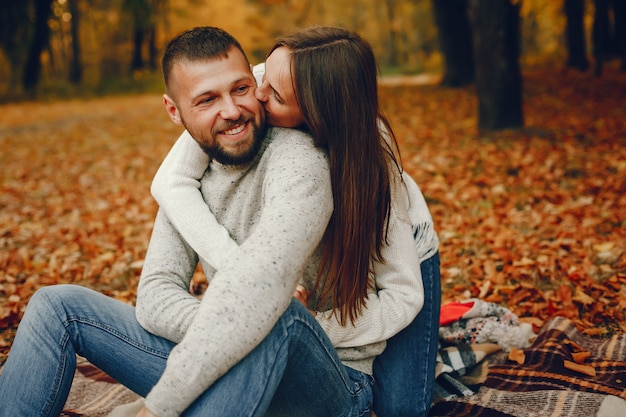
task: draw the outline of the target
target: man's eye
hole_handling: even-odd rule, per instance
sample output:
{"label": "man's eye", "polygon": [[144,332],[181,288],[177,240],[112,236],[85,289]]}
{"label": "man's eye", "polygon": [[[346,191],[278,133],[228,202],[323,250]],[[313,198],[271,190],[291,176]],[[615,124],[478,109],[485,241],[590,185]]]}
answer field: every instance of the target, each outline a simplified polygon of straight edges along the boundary
{"label": "man's eye", "polygon": [[240,86],[236,89],[237,93],[243,94],[249,91],[250,87],[251,86],[245,85],[241,85],[243,86]]}
{"label": "man's eye", "polygon": [[203,99],[202,98],[201,103],[208,103],[206,104],[213,102],[215,99],[215,97],[208,97]]}

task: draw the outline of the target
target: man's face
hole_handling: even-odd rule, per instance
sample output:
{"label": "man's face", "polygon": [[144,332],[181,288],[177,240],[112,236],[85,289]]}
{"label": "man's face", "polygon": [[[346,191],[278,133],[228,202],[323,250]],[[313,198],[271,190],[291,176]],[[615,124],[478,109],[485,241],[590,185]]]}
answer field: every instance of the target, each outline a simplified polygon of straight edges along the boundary
{"label": "man's face", "polygon": [[196,62],[185,61],[175,64],[171,73],[169,85],[169,94],[164,95],[164,103],[170,117],[176,124],[183,125],[200,145],[211,157],[224,164],[237,165],[248,163],[256,156],[265,133],[264,112],[262,106],[256,99],[254,93],[256,83],[245,57],[235,46],[228,51],[228,57]]}

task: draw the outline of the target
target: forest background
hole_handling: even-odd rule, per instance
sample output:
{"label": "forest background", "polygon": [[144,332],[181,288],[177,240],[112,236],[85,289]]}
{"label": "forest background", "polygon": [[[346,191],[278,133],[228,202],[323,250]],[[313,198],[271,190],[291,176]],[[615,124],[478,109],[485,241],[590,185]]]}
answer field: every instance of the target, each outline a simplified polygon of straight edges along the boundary
{"label": "forest background", "polygon": [[[62,282],[80,283],[132,304],[156,209],[148,190],[153,173],[180,131],[166,117],[159,99],[163,89],[159,68],[160,53],[168,40],[180,31],[196,25],[217,25],[236,35],[254,62],[262,61],[275,36],[289,30],[314,24],[342,25],[360,32],[372,43],[382,71],[381,100],[399,139],[405,169],[419,182],[431,208],[441,241],[443,301],[476,297],[506,305],[538,326],[553,314],[569,317],[585,333],[601,336],[626,331],[626,148],[626,45],[623,0],[406,0],[229,0],[24,0],[0,2],[0,196],[0,364],[7,352],[28,299],[38,287]],[[198,271],[195,292],[202,293],[202,276]],[[484,21],[500,24],[490,28]]]}
{"label": "forest background", "polygon": [[[509,3],[517,7],[519,18],[519,54],[522,65],[558,65],[577,58],[568,47],[568,10],[580,9],[579,15],[570,18],[571,26],[585,31],[569,37],[576,42],[580,36],[582,53],[603,52],[595,44],[596,27],[602,36],[611,39],[601,42],[624,56],[623,45],[607,45],[624,37],[624,2],[619,0],[560,0],[547,2],[539,0],[490,0],[469,2],[465,0],[345,0],[51,0],[27,0],[18,2],[3,0],[0,7],[0,96],[4,101],[23,97],[25,93],[38,93],[41,98],[51,94],[71,96],[120,91],[160,90],[159,59],[166,42],[182,30],[199,25],[217,25],[236,35],[254,63],[261,62],[276,36],[290,30],[315,24],[341,25],[364,34],[373,46],[384,74],[405,73],[440,72],[444,63],[441,46],[462,51],[469,40],[458,36],[452,48],[439,29],[462,31],[464,22],[454,15],[467,8],[468,3],[484,4],[491,9],[492,16],[499,12],[498,3]],[[611,20],[615,21],[615,34],[611,29]],[[569,62],[576,67],[587,63]]]}

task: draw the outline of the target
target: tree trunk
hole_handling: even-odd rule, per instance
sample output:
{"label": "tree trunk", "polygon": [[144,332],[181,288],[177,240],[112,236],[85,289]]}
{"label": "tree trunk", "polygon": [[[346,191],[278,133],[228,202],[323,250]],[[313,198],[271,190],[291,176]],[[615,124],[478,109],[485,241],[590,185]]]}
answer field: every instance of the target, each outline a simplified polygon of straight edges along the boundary
{"label": "tree trunk", "polygon": [[478,125],[480,129],[489,130],[496,130],[510,128],[519,128],[523,126],[522,107],[522,82],[519,64],[519,5],[514,5],[508,0],[470,0],[470,16],[472,20],[473,32],[474,57],[476,65],[476,80],[479,108],[478,112],[479,118]]}
{"label": "tree trunk", "polygon": [[69,77],[71,82],[74,84],[80,84],[82,77],[82,63],[80,53],[80,40],[79,33],[80,13],[78,4],[79,0],[69,0],[69,10],[72,16],[71,25],[72,47],[72,54]]}
{"label": "tree trunk", "polygon": [[626,71],[626,1],[622,0],[613,0],[614,24],[614,30],[616,51],[621,61],[621,66],[622,70]]}
{"label": "tree trunk", "polygon": [[585,34],[583,22],[584,12],[584,0],[565,0],[564,9],[566,17],[566,42],[568,53],[568,57],[567,66],[582,71],[586,71],[589,66],[586,53],[585,38]]}
{"label": "tree trunk", "polygon": [[156,44],[156,28],[153,23],[148,30],[148,57],[149,67],[151,71],[157,70],[158,66],[158,52]]}
{"label": "tree trunk", "polygon": [[473,83],[475,78],[474,58],[470,23],[467,11],[468,0],[433,0],[433,5],[435,20],[438,30],[440,47],[444,62],[445,68],[442,84],[453,87],[461,86]]}
{"label": "tree trunk", "polygon": [[131,73],[145,68],[143,52],[144,42],[153,17],[153,12],[159,3],[151,0],[124,0],[123,5],[124,9],[128,12],[132,20],[133,36],[133,43],[131,67]]}
{"label": "tree trunk", "polygon": [[25,64],[23,70],[23,78],[22,83],[25,90],[31,93],[38,84],[41,72],[41,54],[48,45],[50,33],[49,31],[48,20],[51,10],[51,5],[53,0],[35,0],[34,4],[35,20],[33,25],[34,29],[33,35]]}
{"label": "tree trunk", "polygon": [[595,7],[595,11],[593,27],[593,47],[595,63],[595,68],[594,72],[596,76],[600,76],[602,74],[604,61],[607,60],[610,52],[610,43],[611,38],[610,33],[610,26],[608,9],[608,0],[594,0]]}
{"label": "tree trunk", "polygon": [[131,66],[131,72],[134,72],[143,69],[144,65],[142,52],[144,36],[144,31],[143,27],[139,25],[135,27],[133,34],[133,54]]}
{"label": "tree trunk", "polygon": [[17,79],[16,74],[20,74],[20,70],[24,60],[27,41],[30,37],[30,30],[31,24],[29,16],[29,3],[22,1],[9,1],[2,5],[2,13],[0,13],[0,47],[6,55],[10,66],[10,72],[12,79],[9,83],[11,86]]}
{"label": "tree trunk", "polygon": [[385,2],[387,11],[387,15],[389,24],[390,48],[389,65],[396,68],[399,64],[398,42],[397,37],[398,39],[397,31],[395,27],[395,9],[394,11],[395,3],[393,0],[386,0]]}

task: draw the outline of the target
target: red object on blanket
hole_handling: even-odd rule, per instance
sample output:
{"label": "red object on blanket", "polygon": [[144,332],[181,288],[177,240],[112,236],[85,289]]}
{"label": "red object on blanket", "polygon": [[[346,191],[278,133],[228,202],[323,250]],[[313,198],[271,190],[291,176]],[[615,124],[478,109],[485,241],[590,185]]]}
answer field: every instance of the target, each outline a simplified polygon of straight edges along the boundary
{"label": "red object on blanket", "polygon": [[455,301],[442,305],[440,311],[440,326],[445,326],[460,319],[463,315],[473,307],[474,303],[473,301],[467,302],[461,302]]}

